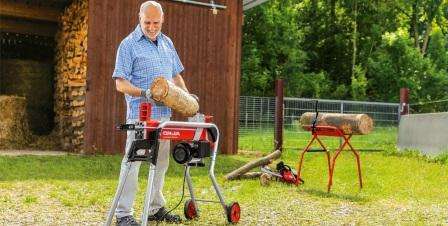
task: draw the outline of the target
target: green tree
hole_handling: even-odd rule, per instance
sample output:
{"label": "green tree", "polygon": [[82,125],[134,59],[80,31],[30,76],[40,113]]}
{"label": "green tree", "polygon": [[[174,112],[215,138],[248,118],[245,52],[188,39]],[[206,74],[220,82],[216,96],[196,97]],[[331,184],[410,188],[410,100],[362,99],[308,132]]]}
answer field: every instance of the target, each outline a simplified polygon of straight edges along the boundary
{"label": "green tree", "polygon": [[440,31],[435,31],[431,37],[431,40],[429,44],[428,51],[427,55],[434,63],[438,69],[448,71],[448,36],[444,36],[442,32]]}
{"label": "green tree", "polygon": [[446,98],[448,94],[447,86],[448,82],[448,76],[445,70],[438,70],[430,58],[425,57],[421,54],[420,50],[414,47],[413,41],[402,32],[390,33],[385,35],[380,50],[376,51],[369,60],[366,74],[369,79],[367,90],[369,96],[375,100],[390,101],[398,100],[399,96],[399,89],[403,87],[408,87],[411,91],[411,102],[422,102]]}
{"label": "green tree", "polygon": [[302,82],[303,72],[306,67],[307,54],[302,50],[301,45],[304,36],[297,26],[297,6],[293,0],[286,0],[284,1],[272,1],[254,9],[249,11],[245,16],[243,30],[243,45],[242,86],[242,93],[246,95],[253,95],[272,96],[274,93],[274,81],[280,78],[284,79],[286,84],[286,94],[292,96],[296,95],[300,92],[296,91]]}
{"label": "green tree", "polygon": [[242,94],[249,95],[270,96],[274,94],[274,79],[283,78],[286,82],[286,95],[291,96],[384,101],[398,101],[399,89],[403,87],[410,87],[413,101],[435,100],[446,97],[448,54],[448,0],[407,0],[385,1],[355,0],[330,0],[326,1],[310,0],[297,1],[291,0],[272,0],[245,13],[243,32]]}

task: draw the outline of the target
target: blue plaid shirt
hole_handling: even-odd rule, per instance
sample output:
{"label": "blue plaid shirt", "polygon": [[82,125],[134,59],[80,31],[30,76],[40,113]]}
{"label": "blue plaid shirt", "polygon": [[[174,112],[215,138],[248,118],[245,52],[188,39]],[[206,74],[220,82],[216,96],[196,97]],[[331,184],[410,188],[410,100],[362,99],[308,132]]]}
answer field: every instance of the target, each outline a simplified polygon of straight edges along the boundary
{"label": "blue plaid shirt", "polygon": [[[139,24],[134,31],[127,36],[119,45],[117,52],[115,67],[112,77],[125,79],[135,86],[144,90],[148,89],[156,77],[163,76],[169,80],[184,70],[184,68],[179,58],[171,39],[162,33],[157,36],[157,46],[144,35]],[[139,97],[135,97],[125,94],[127,109],[127,114],[126,119],[138,119],[139,113],[139,104],[145,100],[145,98]],[[151,118],[171,117],[171,109],[165,106],[153,106]]]}

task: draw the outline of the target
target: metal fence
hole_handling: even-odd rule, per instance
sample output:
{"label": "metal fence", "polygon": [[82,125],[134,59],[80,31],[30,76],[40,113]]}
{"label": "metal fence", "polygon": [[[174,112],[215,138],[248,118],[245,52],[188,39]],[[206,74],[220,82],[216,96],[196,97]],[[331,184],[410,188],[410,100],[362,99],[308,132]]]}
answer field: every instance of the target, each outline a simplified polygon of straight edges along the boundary
{"label": "metal fence", "polygon": [[[375,128],[383,127],[395,129],[398,124],[399,118],[399,103],[371,102],[321,99],[319,99],[318,108],[319,112],[350,113],[362,113],[367,114],[374,120]],[[273,131],[275,119],[275,97],[265,97],[241,96],[240,100],[239,133],[240,137],[251,133],[259,133],[272,134],[273,141]],[[310,133],[300,129],[298,121],[304,112],[314,112],[315,104],[316,99],[296,98],[284,97],[284,126],[286,133],[293,131],[296,133]],[[362,138],[357,138],[356,142],[364,142]],[[255,138],[253,142],[257,142]]]}

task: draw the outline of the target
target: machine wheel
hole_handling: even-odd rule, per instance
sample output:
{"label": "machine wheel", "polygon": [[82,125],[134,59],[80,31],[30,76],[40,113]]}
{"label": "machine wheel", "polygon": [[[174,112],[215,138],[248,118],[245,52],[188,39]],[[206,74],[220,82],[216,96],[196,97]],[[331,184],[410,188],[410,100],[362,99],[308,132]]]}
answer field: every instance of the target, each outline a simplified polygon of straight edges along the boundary
{"label": "machine wheel", "polygon": [[240,219],[240,215],[241,211],[240,206],[237,201],[232,203],[226,206],[227,214],[227,219],[229,223],[238,223],[239,219]]}
{"label": "machine wheel", "polygon": [[195,218],[198,217],[198,212],[196,208],[195,207],[194,202],[190,199],[189,199],[185,202],[184,207],[184,214],[186,218],[186,219],[190,220]]}

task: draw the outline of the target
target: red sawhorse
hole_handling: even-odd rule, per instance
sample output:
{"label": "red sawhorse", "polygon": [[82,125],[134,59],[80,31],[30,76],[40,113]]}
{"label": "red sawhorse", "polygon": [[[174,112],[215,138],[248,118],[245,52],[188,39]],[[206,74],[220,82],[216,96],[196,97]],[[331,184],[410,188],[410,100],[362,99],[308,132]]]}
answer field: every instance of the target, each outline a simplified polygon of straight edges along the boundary
{"label": "red sawhorse", "polygon": [[[327,190],[329,192],[331,188],[333,181],[333,177],[335,165],[336,160],[342,150],[347,146],[351,149],[348,149],[353,153],[356,159],[358,175],[360,188],[362,187],[361,164],[359,154],[353,147],[350,143],[350,138],[353,136],[351,135],[344,134],[342,130],[333,126],[315,126],[314,128],[311,125],[307,126],[303,126],[303,128],[312,133],[312,138],[306,147],[301,153],[300,160],[297,165],[297,177],[301,179],[301,169],[303,164],[304,154],[307,152],[325,152],[327,158],[328,168],[328,174],[329,174]],[[319,137],[320,136],[340,137],[344,140],[336,151],[331,161],[329,160],[331,159],[329,151]],[[321,150],[312,150],[311,147],[316,139],[318,143],[322,148]],[[297,186],[300,180],[297,180]]]}

